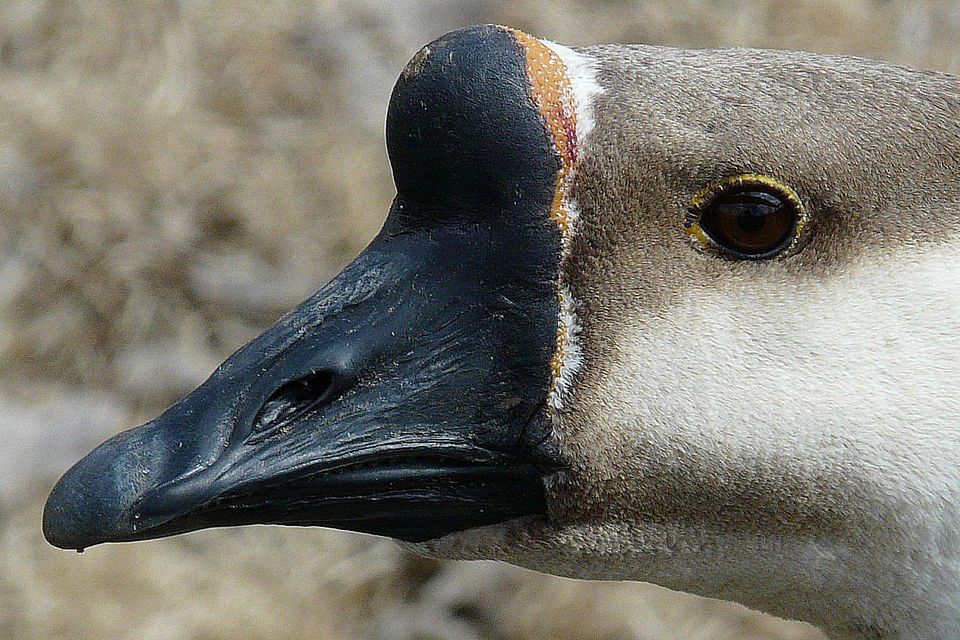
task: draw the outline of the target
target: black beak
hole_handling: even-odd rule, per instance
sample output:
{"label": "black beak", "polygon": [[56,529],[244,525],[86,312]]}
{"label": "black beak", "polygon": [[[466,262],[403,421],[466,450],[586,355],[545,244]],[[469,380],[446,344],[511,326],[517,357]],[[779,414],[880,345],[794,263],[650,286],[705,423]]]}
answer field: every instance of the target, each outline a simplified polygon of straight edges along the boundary
{"label": "black beak", "polygon": [[120,434],[99,447],[68,472],[55,487],[47,502],[43,519],[44,535],[52,545],[66,549],[82,549],[101,543],[154,539],[206,528],[252,524],[315,525],[383,535],[416,543],[456,531],[545,512],[541,474],[533,464],[514,459],[494,457],[478,460],[430,454],[362,457],[307,469],[252,467],[230,482],[213,470],[192,468],[190,454],[175,448],[179,441],[171,437],[181,425],[160,421]]}
{"label": "black beak", "polygon": [[155,538],[203,528],[260,523],[327,526],[420,541],[462,529],[544,512],[543,482],[528,445],[530,429],[542,420],[541,390],[530,385],[548,352],[529,342],[538,329],[521,319],[509,330],[484,306],[465,305],[463,299],[476,297],[480,285],[464,276],[449,282],[444,275],[458,269],[438,247],[458,242],[453,237],[439,246],[414,234],[393,236],[385,231],[345,272],[273,328],[233,355],[209,380],[154,421],[106,441],[63,476],[48,498],[43,522],[46,538],[58,547],[81,548],[99,543]]}
{"label": "black beak", "polygon": [[387,138],[398,194],[382,232],[359,258],[317,294],[225,362],[207,382],[155,420],[105,442],[65,474],[49,496],[43,516],[44,535],[54,546],[79,549],[104,542],[143,540],[211,527],[264,523],[328,526],[416,541],[546,511],[542,476],[551,464],[539,448],[550,426],[545,407],[556,340],[559,232],[549,218],[558,164],[542,120],[528,97],[524,54],[507,31],[490,26],[461,31],[434,43],[397,84],[389,109]]}

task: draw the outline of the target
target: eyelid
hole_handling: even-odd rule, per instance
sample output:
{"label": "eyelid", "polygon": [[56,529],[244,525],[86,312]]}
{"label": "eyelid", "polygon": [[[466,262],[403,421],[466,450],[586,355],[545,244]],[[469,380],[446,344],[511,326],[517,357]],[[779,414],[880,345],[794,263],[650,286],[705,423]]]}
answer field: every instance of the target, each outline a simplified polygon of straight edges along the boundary
{"label": "eyelid", "polygon": [[776,179],[765,175],[752,173],[742,173],[728,176],[719,181],[712,183],[697,193],[691,200],[688,206],[683,226],[687,236],[698,248],[710,250],[728,259],[744,259],[728,252],[714,242],[699,224],[701,216],[719,196],[730,191],[753,187],[772,191],[796,211],[797,221],[791,242],[770,258],[775,259],[791,255],[795,250],[806,229],[809,219],[807,209],[797,193],[792,188]]}

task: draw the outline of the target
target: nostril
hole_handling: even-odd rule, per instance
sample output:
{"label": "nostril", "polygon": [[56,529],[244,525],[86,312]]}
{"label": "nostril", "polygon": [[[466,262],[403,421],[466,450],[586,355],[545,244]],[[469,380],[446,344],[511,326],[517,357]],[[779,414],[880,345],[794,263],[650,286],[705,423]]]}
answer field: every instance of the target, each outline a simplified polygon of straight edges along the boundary
{"label": "nostril", "polygon": [[253,433],[264,435],[292,422],[330,399],[334,377],[332,371],[320,370],[287,382],[276,389],[264,403],[258,412],[253,424]]}

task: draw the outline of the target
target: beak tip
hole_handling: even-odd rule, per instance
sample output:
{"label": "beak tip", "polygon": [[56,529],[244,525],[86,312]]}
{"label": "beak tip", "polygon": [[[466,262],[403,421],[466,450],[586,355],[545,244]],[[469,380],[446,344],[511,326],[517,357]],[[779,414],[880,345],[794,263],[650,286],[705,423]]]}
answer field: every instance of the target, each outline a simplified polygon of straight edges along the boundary
{"label": "beak tip", "polygon": [[53,488],[45,503],[42,519],[42,529],[44,537],[53,546],[64,549],[79,549],[122,538],[124,534],[124,510],[132,501],[137,488],[119,478],[129,459],[128,432],[106,442],[78,462],[62,476]]}
{"label": "beak tip", "polygon": [[72,477],[72,473],[68,472],[56,485],[47,499],[44,507],[42,519],[42,531],[47,542],[58,548],[79,550],[98,542],[95,532],[99,524],[88,514],[79,511],[78,507],[87,504],[87,500],[77,494],[75,483]]}

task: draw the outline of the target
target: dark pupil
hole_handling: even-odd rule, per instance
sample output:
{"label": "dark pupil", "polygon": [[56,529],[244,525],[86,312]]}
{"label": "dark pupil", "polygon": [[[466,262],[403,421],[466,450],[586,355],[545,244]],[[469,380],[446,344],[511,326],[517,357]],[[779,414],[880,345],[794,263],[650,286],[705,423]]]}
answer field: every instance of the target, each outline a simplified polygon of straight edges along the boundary
{"label": "dark pupil", "polygon": [[759,212],[756,207],[747,212],[741,212],[730,213],[735,216],[735,222],[742,233],[749,234],[756,234],[762,231],[766,224],[768,212]]}
{"label": "dark pupil", "polygon": [[742,256],[751,257],[761,257],[782,248],[792,235],[796,221],[792,208],[775,195],[758,191],[721,194],[701,216],[700,227],[720,246]]}

